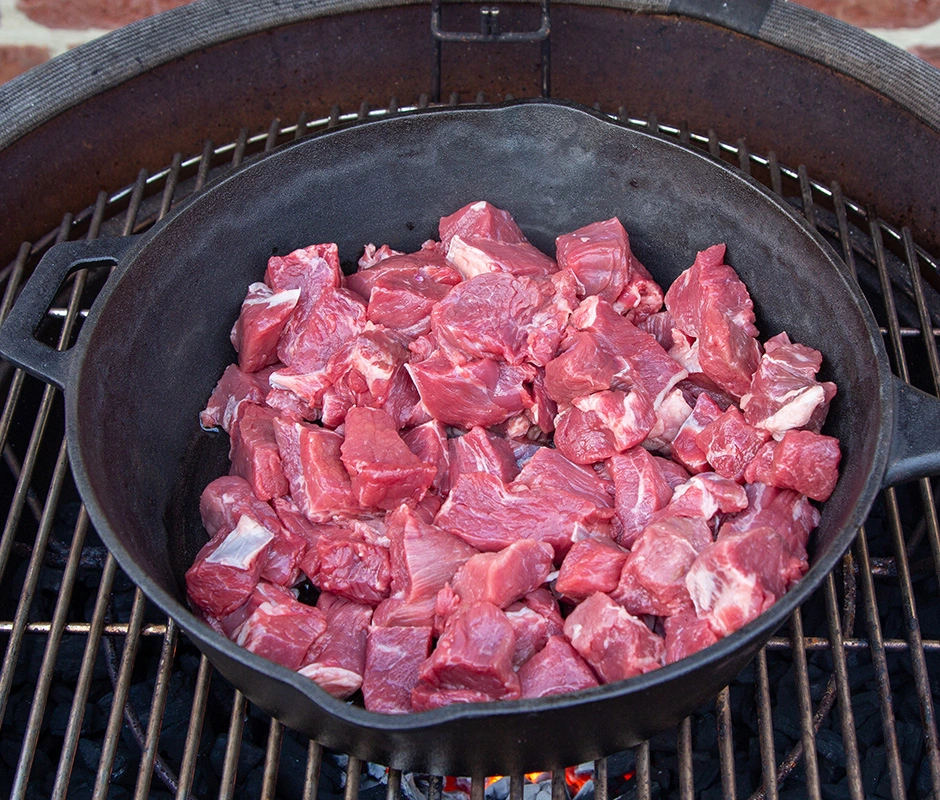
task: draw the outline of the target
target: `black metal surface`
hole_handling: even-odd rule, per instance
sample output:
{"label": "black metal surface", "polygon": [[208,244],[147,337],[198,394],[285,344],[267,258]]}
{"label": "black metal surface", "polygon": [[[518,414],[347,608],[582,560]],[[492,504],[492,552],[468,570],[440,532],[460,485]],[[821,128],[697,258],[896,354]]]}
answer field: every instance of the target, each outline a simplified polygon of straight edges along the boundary
{"label": "black metal surface", "polygon": [[[75,349],[66,383],[70,449],[76,478],[97,528],[130,576],[208,652],[220,670],[258,704],[292,726],[341,751],[401,768],[468,773],[520,770],[539,764],[555,767],[608,754],[675,724],[732,678],[830,571],[853,538],[883,480],[892,423],[894,389],[877,329],[850,278],[814,235],[754,184],[683,149],[614,125],[607,119],[569,106],[531,103],[516,106],[417,113],[342,130],[297,144],[234,174],[185,206],[133,246],[90,314]],[[355,260],[363,240],[380,240],[407,251],[433,235],[440,212],[482,196],[511,211],[535,244],[550,251],[555,234],[616,214],[626,221],[637,254],[662,284],[669,284],[698,250],[720,240],[728,244],[730,261],[750,287],[764,336],[786,330],[798,340],[820,348],[841,391],[829,419],[845,451],[840,485],[826,506],[813,549],[811,570],[795,590],[763,617],[700,655],[640,678],[565,698],[450,709],[402,718],[382,717],[331,699],[304,679],[241,650],[197,622],[182,606],[181,574],[206,538],[192,509],[174,509],[174,478],[200,408],[231,353],[226,334],[247,284],[258,276],[271,252],[286,252],[315,240],[337,240],[343,261]],[[1,334],[5,353],[29,365],[16,346],[48,300],[48,288],[68,267],[68,261],[40,266],[41,293],[17,306]],[[358,188],[371,181],[373,192],[365,199]]]}

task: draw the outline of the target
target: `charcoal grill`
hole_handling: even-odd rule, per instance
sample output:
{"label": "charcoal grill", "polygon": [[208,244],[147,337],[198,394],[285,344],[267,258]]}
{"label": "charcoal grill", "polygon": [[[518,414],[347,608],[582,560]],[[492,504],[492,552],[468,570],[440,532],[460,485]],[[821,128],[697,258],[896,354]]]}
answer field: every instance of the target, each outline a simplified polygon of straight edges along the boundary
{"label": "charcoal grill", "polygon": [[[325,128],[441,103],[485,102],[545,93],[588,104],[636,128],[678,140],[748,172],[802,211],[856,272],[882,329],[896,375],[933,394],[940,392],[936,337],[940,329],[940,72],[845,25],[788,3],[646,2],[392,5],[347,1],[338,3],[193,4],[131,26],[42,66],[0,90],[0,257],[4,286],[0,319],[41,255],[56,241],[140,233],[211,179],[278,145]],[[732,684],[675,730],[621,754],[575,769],[503,777],[411,775],[326,750],[267,718],[224,682],[179,632],[136,591],[97,540],[71,482],[60,395],[5,364],[0,367],[3,531],[0,537],[0,794],[16,797],[246,797],[531,798],[706,797],[940,797],[940,762],[934,706],[940,672],[940,535],[933,480],[885,490],[840,568]],[[63,348],[72,342],[103,276],[93,270],[77,273],[48,313],[41,335]]]}

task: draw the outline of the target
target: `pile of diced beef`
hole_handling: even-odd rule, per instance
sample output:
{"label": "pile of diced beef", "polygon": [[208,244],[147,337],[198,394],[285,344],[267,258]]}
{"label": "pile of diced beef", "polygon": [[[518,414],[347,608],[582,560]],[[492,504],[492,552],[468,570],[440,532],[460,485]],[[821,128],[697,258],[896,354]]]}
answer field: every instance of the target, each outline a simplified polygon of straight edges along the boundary
{"label": "pile of diced beef", "polygon": [[[389,713],[420,711],[457,703],[541,697],[625,679],[686,657],[734,631],[769,608],[807,570],[807,541],[820,516],[812,501],[827,500],[837,480],[839,441],[820,432],[836,386],[816,379],[822,355],[781,333],[760,344],[750,295],[717,244],[700,253],[665,293],[633,254],[621,221],[611,218],[558,237],[554,260],[531,245],[508,213],[478,201],[440,220],[440,238],[409,254],[368,244],[355,274],[343,276],[335,244],[317,244],[268,261],[263,283],[251,284],[231,336],[239,360],[226,369],[200,418],[204,428],[222,428],[231,438],[231,472],[205,487],[200,510],[210,538],[186,576],[190,603],[210,625],[246,648],[307,676],[340,699],[361,691],[366,709]],[[299,602],[295,586],[307,581],[318,591],[316,605]]]}

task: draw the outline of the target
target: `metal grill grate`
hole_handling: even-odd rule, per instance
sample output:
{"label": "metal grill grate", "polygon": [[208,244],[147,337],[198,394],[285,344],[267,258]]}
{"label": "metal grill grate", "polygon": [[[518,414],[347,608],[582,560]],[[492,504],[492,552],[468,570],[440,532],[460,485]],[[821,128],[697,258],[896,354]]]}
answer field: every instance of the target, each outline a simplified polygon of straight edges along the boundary
{"label": "metal grill grate", "polygon": [[[5,649],[0,681],[0,792],[15,797],[248,797],[439,798],[461,792],[476,800],[492,795],[485,775],[458,782],[442,776],[405,775],[322,749],[266,717],[218,677],[171,621],[162,617],[129,582],[97,540],[71,481],[60,394],[4,363],[0,368],[4,405],[0,417],[0,447],[4,462],[0,491],[6,514],[0,545],[0,639]],[[733,684],[676,730],[594,765],[593,778],[578,798],[657,797],[940,797],[940,763],[934,705],[940,648],[940,529],[931,479],[885,491],[841,567]],[[744,169],[797,207],[829,239],[858,276],[879,321],[896,374],[929,392],[940,393],[938,260],[918,247],[908,230],[894,230],[872,212],[843,197],[839,185],[778,164],[775,154],[750,154],[746,141],[720,142],[715,135],[633,118],[620,109],[620,121],[682,142]],[[15,261],[0,272],[5,285],[0,314],[5,316],[25,276],[49,246],[58,241],[135,233],[146,229],[210,179],[293,138],[360,118],[409,112],[393,100],[386,109],[334,110],[329,118],[284,125],[277,119],[263,132],[243,131],[236,141],[219,147],[208,141],[199,156],[176,156],[170,166],[112,194],[102,193],[93,207],[64,215],[60,226],[36,243],[22,245]],[[72,278],[48,318],[46,331],[62,348],[72,342],[100,278],[81,271]],[[577,791],[560,772],[535,785],[522,775],[507,776],[500,799],[527,800],[542,792],[560,800]]]}

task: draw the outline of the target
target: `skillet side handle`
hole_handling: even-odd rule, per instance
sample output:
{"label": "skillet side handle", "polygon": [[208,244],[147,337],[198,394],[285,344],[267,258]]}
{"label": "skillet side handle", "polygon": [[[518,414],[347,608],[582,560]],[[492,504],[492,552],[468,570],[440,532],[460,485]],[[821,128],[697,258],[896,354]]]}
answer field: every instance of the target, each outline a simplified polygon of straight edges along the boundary
{"label": "skillet side handle", "polygon": [[919,390],[893,376],[895,396],[895,421],[889,454],[888,465],[881,485],[885,487],[924,477],[940,474],[940,398]]}
{"label": "skillet side handle", "polygon": [[0,355],[48,383],[64,388],[74,350],[58,350],[36,339],[35,335],[49,307],[66,278],[73,272],[94,263],[116,263],[132,244],[136,242],[137,237],[115,237],[84,241],[66,242],[53,246],[42,258],[21,292],[7,318],[0,327]]}

